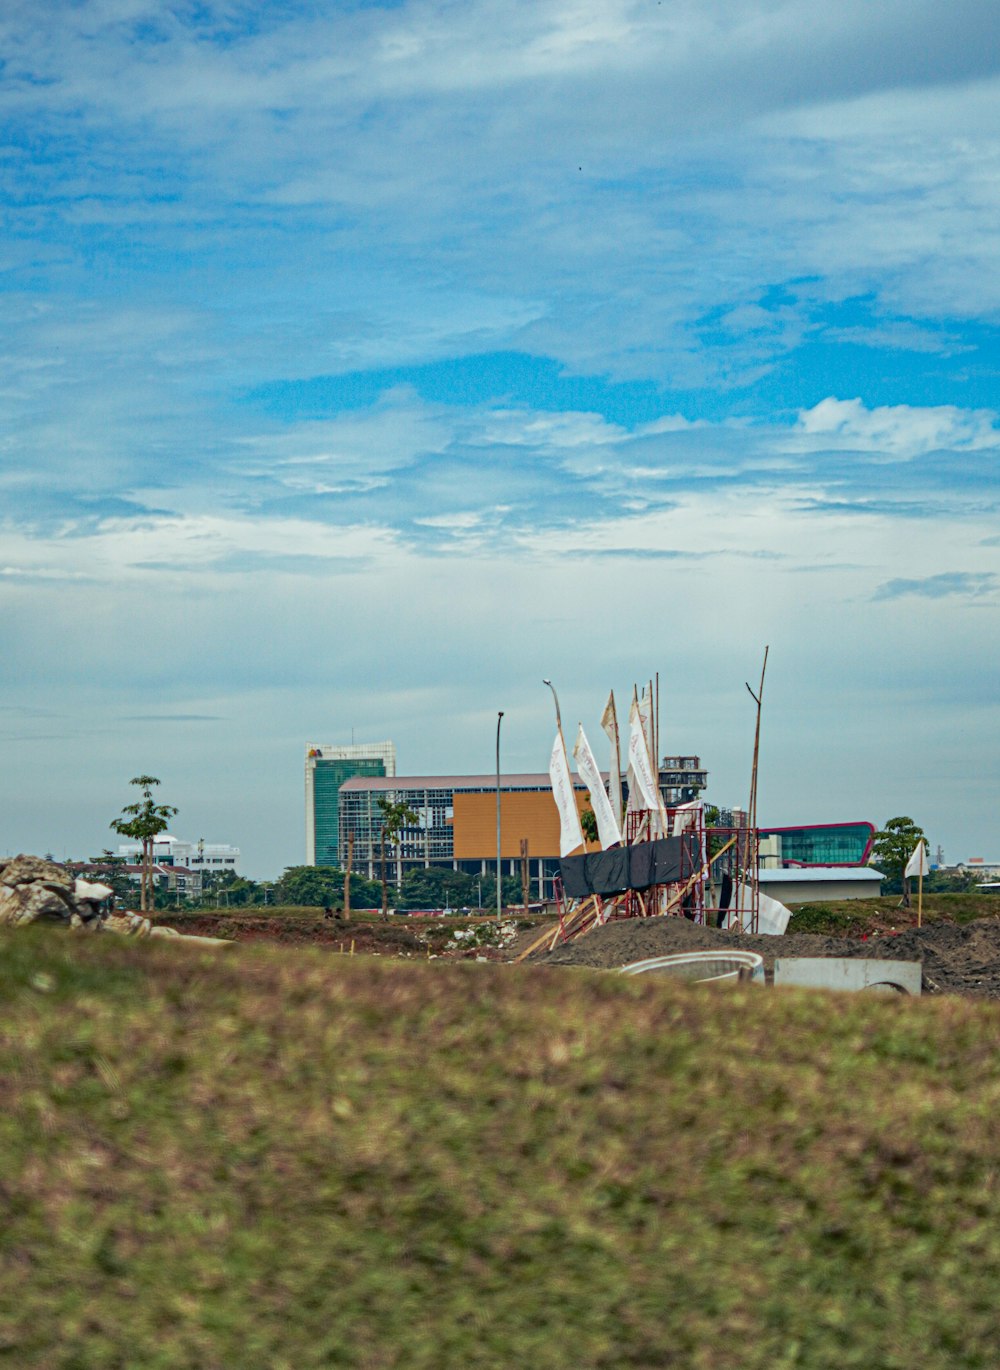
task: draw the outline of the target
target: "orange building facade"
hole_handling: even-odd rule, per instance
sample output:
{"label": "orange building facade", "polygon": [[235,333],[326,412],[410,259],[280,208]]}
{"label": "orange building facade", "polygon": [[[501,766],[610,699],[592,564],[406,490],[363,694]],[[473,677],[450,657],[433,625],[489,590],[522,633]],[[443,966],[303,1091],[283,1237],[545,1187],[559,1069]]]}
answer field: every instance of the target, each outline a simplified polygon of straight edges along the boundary
{"label": "orange building facade", "polygon": [[[522,842],[527,839],[530,858],[559,858],[560,817],[551,791],[505,791],[501,788],[500,807],[500,859],[520,859]],[[453,854],[458,861],[495,860],[497,852],[497,817],[496,794],[492,793],[456,792],[454,796],[453,831]],[[581,813],[590,806],[586,790],[576,791],[577,807]]]}

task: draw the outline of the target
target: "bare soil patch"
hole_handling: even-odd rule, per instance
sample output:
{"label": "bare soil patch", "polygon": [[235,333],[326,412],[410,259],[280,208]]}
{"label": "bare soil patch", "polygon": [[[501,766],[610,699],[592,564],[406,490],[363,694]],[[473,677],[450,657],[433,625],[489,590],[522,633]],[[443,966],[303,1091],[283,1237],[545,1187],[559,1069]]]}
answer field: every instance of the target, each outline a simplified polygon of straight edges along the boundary
{"label": "bare soil patch", "polygon": [[[1000,917],[979,917],[962,923],[939,917],[922,927],[892,927],[899,910],[866,910],[866,934],[849,936],[793,932],[780,937],[752,936],[696,925],[677,917],[614,921],[576,941],[534,954],[530,963],[612,969],[649,957],[689,951],[740,948],[761,953],[769,975],[776,956],[840,956],[921,961],[924,994],[950,994],[1000,1000]],[[322,949],[335,953],[382,956],[408,958],[431,957],[509,961],[537,937],[545,920],[521,930],[515,942],[504,950],[454,941],[452,920],[393,919],[388,922],[234,912],[215,914],[182,913],[176,917],[165,911],[161,920],[183,932],[249,942]],[[551,920],[553,934],[559,925]]]}
{"label": "bare soil patch", "polygon": [[702,950],[741,949],[760,952],[770,973],[775,957],[858,957],[922,962],[924,994],[945,993],[1000,1000],[1000,917],[986,918],[963,924],[940,922],[862,938],[836,937],[799,933],[779,937],[746,935],[692,924],[683,918],[628,919],[608,924],[575,941],[531,959],[546,964],[611,969],[650,957]]}
{"label": "bare soil patch", "polygon": [[317,918],[283,918],[274,916],[189,914],[173,918],[166,912],[160,921],[187,934],[215,937],[242,942],[314,947],[349,954],[353,949],[356,954],[402,956],[427,955],[428,939],[398,922],[376,923]]}
{"label": "bare soil patch", "polygon": [[[424,957],[506,961],[509,953],[490,941],[496,925],[492,918],[392,917],[387,921],[362,917],[349,920],[337,915],[326,919],[321,911],[300,913],[235,911],[233,912],[163,911],[157,920],[184,933],[240,942],[314,948],[335,953],[413,958]],[[459,936],[470,928],[478,931],[476,936]]]}

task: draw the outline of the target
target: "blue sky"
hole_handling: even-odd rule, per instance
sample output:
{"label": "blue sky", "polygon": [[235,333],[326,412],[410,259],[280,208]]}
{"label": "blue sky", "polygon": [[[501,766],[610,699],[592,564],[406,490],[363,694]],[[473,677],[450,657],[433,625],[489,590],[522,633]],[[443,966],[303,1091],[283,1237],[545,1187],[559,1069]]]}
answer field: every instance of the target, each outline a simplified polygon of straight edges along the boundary
{"label": "blue sky", "polygon": [[660,673],[664,750],[701,753],[718,803],[746,800],[753,724],[747,690],[769,645],[759,810],[770,824],[913,815],[950,860],[999,857],[997,652],[1000,585],[1000,15],[987,0],[845,0],[825,13],[803,0],[424,0],[384,4],[9,0],[0,16],[0,685],[0,851],[98,852],[137,772],[159,774],[180,835],[240,844],[250,873],[269,877],[304,857],[302,770],[305,743],[394,738],[404,772],[491,770],[497,709],[504,709],[504,768],[544,770],[552,736],[550,675],[570,721],[582,719],[594,739],[606,694]]}

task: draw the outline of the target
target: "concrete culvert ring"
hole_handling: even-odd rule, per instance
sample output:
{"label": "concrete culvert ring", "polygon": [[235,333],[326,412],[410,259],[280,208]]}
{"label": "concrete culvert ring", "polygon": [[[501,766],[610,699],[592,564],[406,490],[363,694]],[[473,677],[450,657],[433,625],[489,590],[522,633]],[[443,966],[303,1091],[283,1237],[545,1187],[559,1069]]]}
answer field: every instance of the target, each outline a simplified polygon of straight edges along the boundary
{"label": "concrete culvert ring", "polygon": [[734,950],[681,953],[650,958],[631,963],[620,968],[620,974],[634,975],[651,973],[698,983],[752,980],[764,982],[764,963],[761,954]]}

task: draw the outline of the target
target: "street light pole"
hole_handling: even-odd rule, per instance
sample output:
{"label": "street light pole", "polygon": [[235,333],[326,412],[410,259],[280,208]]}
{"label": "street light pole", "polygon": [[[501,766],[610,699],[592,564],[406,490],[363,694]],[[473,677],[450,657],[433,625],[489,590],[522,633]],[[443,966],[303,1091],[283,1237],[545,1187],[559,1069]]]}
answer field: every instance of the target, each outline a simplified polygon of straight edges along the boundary
{"label": "street light pole", "polygon": [[501,722],[504,715],[503,711],[498,711],[496,750],[496,808],[497,842],[496,904],[497,908],[497,919],[501,919],[501,897],[502,893],[501,884],[502,880],[501,871],[501,799],[500,776],[500,732]]}
{"label": "street light pole", "polygon": [[550,679],[543,677],[543,683],[547,685],[552,692],[554,700],[557,719],[557,728],[561,735],[562,731],[561,726],[561,719],[560,708],[557,693]]}

